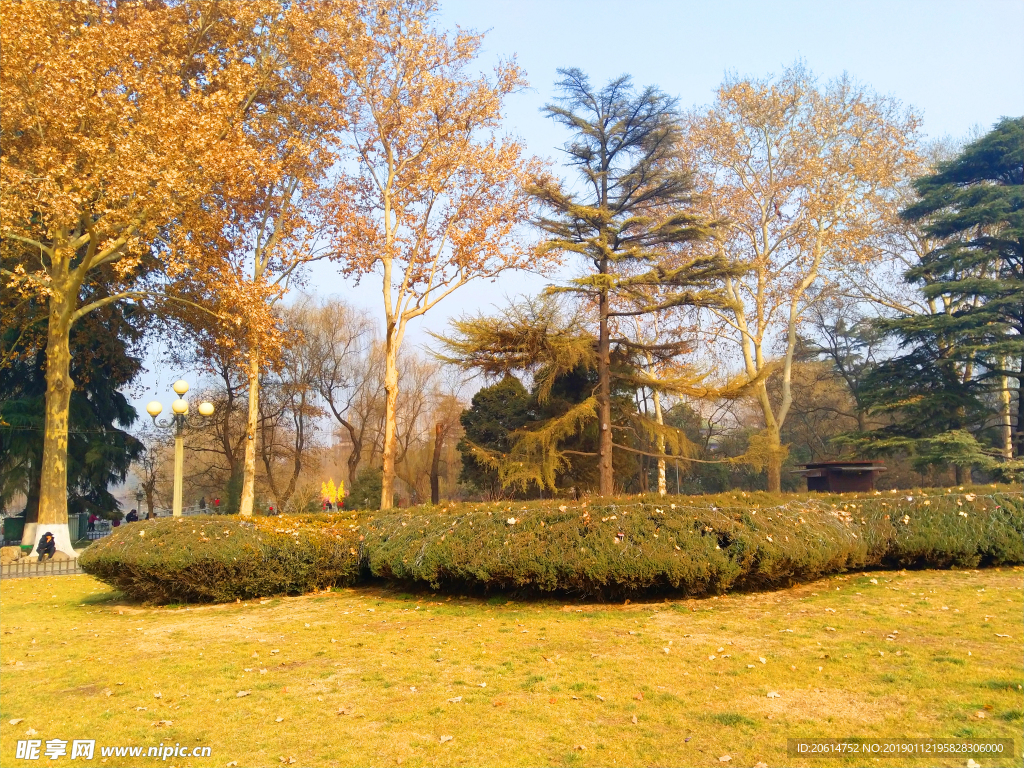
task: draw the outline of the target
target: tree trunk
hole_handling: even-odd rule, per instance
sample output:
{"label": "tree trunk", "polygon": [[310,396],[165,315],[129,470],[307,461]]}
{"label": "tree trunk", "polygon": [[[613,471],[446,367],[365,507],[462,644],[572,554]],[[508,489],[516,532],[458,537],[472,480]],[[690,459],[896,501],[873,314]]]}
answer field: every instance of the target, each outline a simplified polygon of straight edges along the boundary
{"label": "tree trunk", "polygon": [[385,353],[385,416],[382,458],[383,463],[382,472],[381,511],[393,508],[395,469],[397,396],[399,388],[397,358],[397,346],[392,333],[389,333]]}
{"label": "tree trunk", "polygon": [[30,461],[28,477],[28,492],[24,514],[25,522],[22,541],[22,545],[34,545],[36,538],[36,534],[38,519],[41,476],[39,462],[34,459]]}
{"label": "tree trunk", "polygon": [[[657,450],[661,457],[659,457],[657,462],[658,474],[658,493],[663,496],[667,494],[666,467],[666,459],[664,458],[666,443],[664,435],[659,434],[657,437]],[[660,425],[664,424],[659,392],[654,389],[653,396],[656,422]]]}
{"label": "tree trunk", "polygon": [[[608,322],[609,302],[607,289],[601,289],[599,304],[600,323],[598,357],[598,376],[599,380],[598,393],[599,443],[599,496],[611,496],[614,491],[613,458],[613,441],[611,425],[610,382],[610,343]],[[602,261],[601,274],[606,272],[606,264]]]}
{"label": "tree trunk", "polygon": [[1017,399],[1017,417],[1016,432],[1015,436],[1016,440],[1016,456],[1019,458],[1024,456],[1024,357],[1022,357],[1020,365],[1020,375],[1018,376]]}
{"label": "tree trunk", "polygon": [[43,533],[49,531],[55,536],[57,549],[75,557],[68,529],[67,498],[67,451],[70,396],[74,385],[70,375],[69,322],[71,296],[56,289],[50,298],[46,361],[45,428],[43,442],[38,521],[35,544]]}
{"label": "tree trunk", "polygon": [[246,434],[246,443],[243,467],[243,480],[240,501],[239,514],[245,516],[253,515],[255,486],[256,450],[256,436],[259,412],[259,349],[254,347],[249,353],[248,380],[248,412]]}
{"label": "tree trunk", "polygon": [[[1001,404],[1001,416],[1002,448],[1005,458],[1009,459],[1013,459],[1013,444],[1012,427],[1011,404],[1011,394],[1009,386],[1009,377],[1003,375],[1000,379],[1001,388],[1000,392]],[[1000,360],[1000,368],[1005,370],[1006,364],[1006,360]]]}
{"label": "tree trunk", "polygon": [[955,483],[958,485],[967,485],[971,484],[971,473],[969,468],[965,468],[959,465],[954,465]]}
{"label": "tree trunk", "polygon": [[439,486],[439,472],[440,458],[443,442],[444,430],[442,424],[438,423],[435,427],[435,441],[431,465],[430,479],[431,491],[431,503],[435,505],[439,504],[440,497]]}
{"label": "tree trunk", "polygon": [[781,478],[782,458],[781,441],[777,431],[773,431],[770,435],[770,450],[768,455],[766,464],[767,476],[767,491],[777,493],[781,491]]}
{"label": "tree trunk", "polygon": [[346,461],[348,477],[350,485],[355,482],[357,470],[361,459],[362,451],[362,427],[359,431],[358,436],[354,425],[344,419],[338,418],[339,421],[349,434],[349,438],[352,444],[352,449],[349,456]]}

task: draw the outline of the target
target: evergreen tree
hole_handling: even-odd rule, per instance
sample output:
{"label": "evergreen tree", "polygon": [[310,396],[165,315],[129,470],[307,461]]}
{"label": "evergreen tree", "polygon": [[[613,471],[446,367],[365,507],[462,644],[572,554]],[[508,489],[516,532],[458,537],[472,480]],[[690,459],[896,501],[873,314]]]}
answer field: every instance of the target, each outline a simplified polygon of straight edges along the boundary
{"label": "evergreen tree", "polygon": [[936,172],[917,180],[915,187],[921,199],[902,213],[906,220],[919,224],[927,234],[947,240],[907,273],[907,280],[920,284],[927,298],[946,296],[957,309],[948,315],[921,319],[931,330],[956,338],[954,356],[966,366],[976,366],[978,380],[985,382],[988,389],[1006,388],[1005,379],[1017,380],[1017,420],[1013,430],[1014,455],[1020,457],[1024,442],[1021,427],[1024,422],[1024,401],[1019,396],[1024,373],[1024,118],[1004,118],[986,135],[966,147],[954,160],[940,164]]}
{"label": "evergreen tree", "polygon": [[[601,495],[610,495],[614,490],[612,393],[613,377],[611,354],[618,319],[658,314],[679,306],[708,306],[723,303],[719,294],[707,287],[738,271],[729,269],[721,257],[688,257],[682,245],[709,236],[714,226],[691,213],[691,177],[675,160],[680,132],[675,100],[653,87],[635,91],[628,76],[619,76],[600,89],[593,88],[582,70],[560,69],[559,98],[544,109],[547,115],[573,132],[564,147],[570,167],[577,169],[584,183],[580,192],[572,191],[551,176],[538,180],[533,192],[549,213],[537,223],[548,234],[547,251],[579,254],[593,271],[552,291],[569,292],[598,309],[597,331],[595,408],[599,429],[599,485]],[[633,352],[654,351],[662,355],[682,352],[688,344],[651,347],[634,341]]]}
{"label": "evergreen tree", "polygon": [[486,457],[496,453],[506,454],[511,450],[512,442],[511,434],[533,420],[531,409],[535,402],[521,382],[514,375],[508,374],[497,383],[481,389],[473,396],[470,407],[461,413],[460,422],[464,430],[464,436],[457,446],[463,457],[460,481],[474,485],[495,498],[503,489],[497,472]]}
{"label": "evergreen tree", "polygon": [[[889,415],[892,423],[875,430],[846,438],[863,452],[909,451],[918,467],[949,463],[956,469],[958,482],[965,482],[972,467],[1003,478],[1019,476],[1021,440],[1020,382],[1024,375],[1024,271],[1024,119],[1004,119],[987,135],[967,146],[958,156],[914,183],[921,200],[904,210],[903,216],[943,242],[906,272],[906,281],[919,285],[925,297],[944,310],[878,321],[877,328],[898,340],[904,352],[877,366],[862,382],[867,404],[873,413]],[[992,394],[1000,394],[1008,407],[1011,394],[1006,380],[1017,379],[1017,424],[1012,426],[1016,448],[1009,456],[991,429],[993,420]]]}
{"label": "evergreen tree", "polygon": [[[135,351],[150,320],[150,314],[138,304],[110,303],[85,316],[70,333],[71,375],[75,385],[70,399],[68,449],[68,508],[70,513],[93,512],[108,518],[119,517],[118,504],[108,489],[126,479],[131,463],[142,454],[143,445],[125,430],[136,421],[138,415],[121,390],[133,381],[143,367]],[[5,322],[15,314],[6,312],[3,335],[4,365],[0,367],[0,488],[14,486],[27,495],[26,522],[35,522],[39,503],[45,415],[45,310],[39,302],[20,302],[9,291],[1,300],[7,310],[18,307],[17,322]],[[93,283],[86,287],[90,300],[102,298],[102,288]]]}

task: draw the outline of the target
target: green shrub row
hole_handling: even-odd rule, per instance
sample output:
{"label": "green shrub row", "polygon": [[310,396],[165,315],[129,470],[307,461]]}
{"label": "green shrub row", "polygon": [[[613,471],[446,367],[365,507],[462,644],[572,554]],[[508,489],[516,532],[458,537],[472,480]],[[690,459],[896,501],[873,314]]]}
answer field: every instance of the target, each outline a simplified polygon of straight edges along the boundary
{"label": "green shrub row", "polygon": [[298,594],[335,585],[354,584],[360,568],[359,535],[338,518],[327,516],[279,518],[256,518],[250,522],[235,517],[211,516],[203,517],[165,518],[122,526],[116,532],[90,545],[80,556],[80,565],[86,572],[118,588],[132,598],[155,602],[221,602],[278,594]]}
{"label": "green shrub row", "polygon": [[664,590],[696,595],[739,589],[772,588],[845,570],[872,567],[967,567],[1024,562],[1024,507],[1020,493],[920,492],[895,495],[777,497],[766,494],[726,494],[721,496],[630,499],[617,504],[529,505],[466,505],[438,515],[419,511],[383,516],[368,523],[365,551],[371,574],[390,580],[425,583],[436,590],[486,589],[560,592],[609,597]]}
{"label": "green shrub row", "polygon": [[157,601],[221,601],[303,591],[355,582],[361,574],[392,581],[450,591],[554,592],[611,598],[663,590],[698,595],[737,589],[773,588],[846,570],[874,567],[966,567],[1024,563],[1024,504],[1021,493],[987,487],[970,491],[929,490],[892,494],[778,496],[736,493],[702,497],[630,498],[608,503],[564,503],[466,504],[393,512],[356,521],[332,515],[278,518],[205,518],[165,519],[128,526],[89,547],[80,559],[83,569],[138,599]]}

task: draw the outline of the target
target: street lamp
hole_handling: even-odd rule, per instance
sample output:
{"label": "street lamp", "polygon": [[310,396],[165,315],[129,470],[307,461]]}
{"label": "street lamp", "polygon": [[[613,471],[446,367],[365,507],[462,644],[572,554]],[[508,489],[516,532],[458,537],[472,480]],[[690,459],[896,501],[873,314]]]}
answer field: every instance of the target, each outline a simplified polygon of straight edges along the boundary
{"label": "street lamp", "polygon": [[135,496],[136,498],[137,504],[136,508],[137,512],[141,513],[142,506],[142,502],[145,497],[144,491],[141,485],[137,487]]}
{"label": "street lamp", "polygon": [[[188,383],[183,380],[178,380],[171,387],[178,396],[171,405],[172,415],[162,420],[157,419],[163,409],[162,403],[154,400],[147,405],[147,411],[152,418],[155,426],[162,429],[175,429],[175,459],[172,515],[177,517],[182,515],[183,463],[183,430],[191,421],[188,416],[189,402],[183,398],[189,389]],[[204,417],[211,416],[215,411],[212,403],[205,401],[198,406],[198,413]]]}

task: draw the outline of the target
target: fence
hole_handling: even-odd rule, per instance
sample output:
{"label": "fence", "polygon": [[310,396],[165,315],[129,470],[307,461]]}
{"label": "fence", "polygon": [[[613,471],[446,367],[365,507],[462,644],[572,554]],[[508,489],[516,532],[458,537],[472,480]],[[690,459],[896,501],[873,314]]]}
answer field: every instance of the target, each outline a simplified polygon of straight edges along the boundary
{"label": "fence", "polygon": [[26,562],[16,561],[12,563],[0,566],[0,579],[31,577],[69,575],[79,575],[85,572],[79,567],[77,558],[72,560],[33,562]]}

